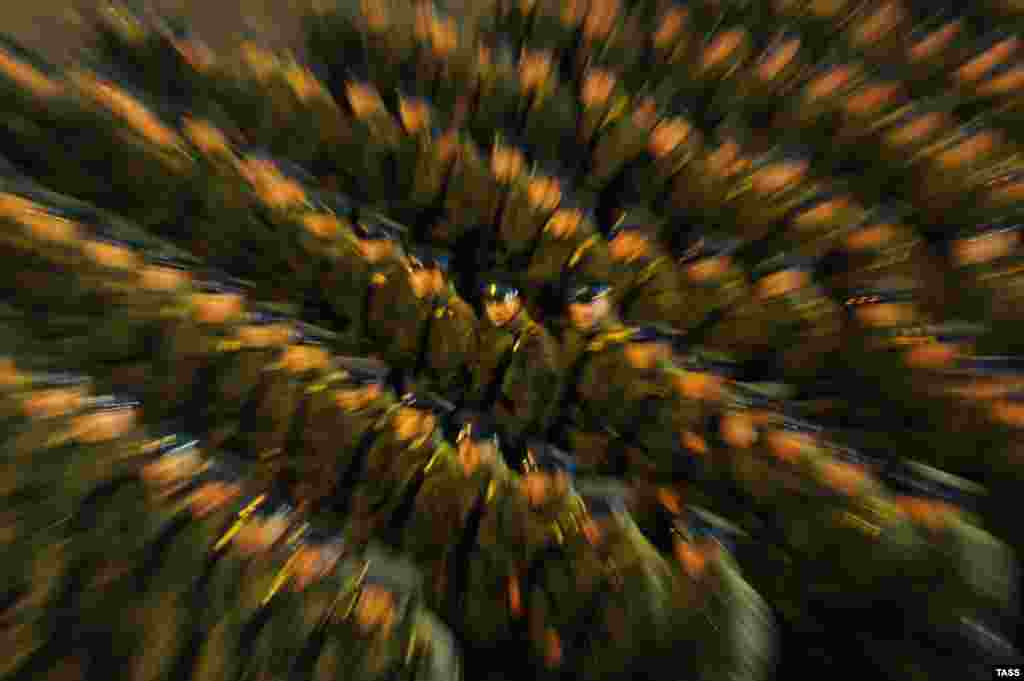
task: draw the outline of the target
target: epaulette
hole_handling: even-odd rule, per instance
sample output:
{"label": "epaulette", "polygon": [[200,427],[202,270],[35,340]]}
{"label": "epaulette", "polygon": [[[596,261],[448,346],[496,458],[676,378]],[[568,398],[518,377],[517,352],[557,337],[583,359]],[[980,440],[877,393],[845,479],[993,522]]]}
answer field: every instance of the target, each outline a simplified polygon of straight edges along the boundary
{"label": "epaulette", "polygon": [[568,267],[574,267],[588,250],[600,241],[601,238],[599,234],[593,234],[585,240],[576,248],[568,261]]}
{"label": "epaulette", "polygon": [[238,512],[236,520],[214,545],[213,551],[218,552],[228,545],[243,527],[250,517],[267,499],[267,495],[260,495],[244,508]]}
{"label": "epaulette", "polygon": [[631,100],[627,95],[619,95],[613,103],[608,112],[598,127],[598,131],[602,130],[616,122],[620,119],[624,117],[628,110]]}
{"label": "epaulette", "polygon": [[621,344],[627,342],[633,335],[634,329],[620,329],[622,330],[611,331],[600,335],[594,340],[587,345],[587,351],[592,352],[598,352],[613,344]]}
{"label": "epaulette", "polygon": [[661,256],[656,258],[645,266],[641,271],[638,277],[638,283],[643,284],[651,280],[656,272],[668,258],[665,256]]}

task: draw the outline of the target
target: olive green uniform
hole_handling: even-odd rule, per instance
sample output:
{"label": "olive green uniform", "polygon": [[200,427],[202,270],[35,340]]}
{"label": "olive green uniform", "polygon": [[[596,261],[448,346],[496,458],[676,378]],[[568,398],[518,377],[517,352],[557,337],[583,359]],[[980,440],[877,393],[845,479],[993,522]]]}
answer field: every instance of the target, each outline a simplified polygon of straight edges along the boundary
{"label": "olive green uniform", "polygon": [[477,352],[472,365],[472,386],[469,392],[469,401],[485,409],[493,408],[493,413],[505,435],[516,441],[529,434],[545,433],[553,423],[560,386],[560,368],[557,344],[545,329],[529,318],[523,309],[516,318],[501,328],[483,320]]}

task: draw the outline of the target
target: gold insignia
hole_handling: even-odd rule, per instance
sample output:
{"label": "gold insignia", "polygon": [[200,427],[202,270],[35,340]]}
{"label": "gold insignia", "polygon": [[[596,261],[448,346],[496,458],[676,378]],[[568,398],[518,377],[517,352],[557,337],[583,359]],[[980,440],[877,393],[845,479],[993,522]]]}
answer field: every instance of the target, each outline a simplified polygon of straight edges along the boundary
{"label": "gold insignia", "polygon": [[216,543],[213,548],[215,552],[220,550],[230,542],[238,533],[242,528],[251,514],[266,500],[266,495],[260,495],[252,502],[238,513],[238,517],[235,522]]}
{"label": "gold insignia", "polygon": [[840,522],[845,526],[857,529],[873,538],[878,537],[881,532],[881,528],[869,522],[863,518],[848,511],[843,511],[840,515]]}
{"label": "gold insignia", "polygon": [[242,342],[235,340],[222,340],[217,343],[215,347],[217,352],[231,352],[240,350],[242,347]]}
{"label": "gold insignia", "polygon": [[388,279],[385,275],[380,273],[377,273],[372,276],[371,280],[371,284],[377,286],[381,286],[387,283]]}
{"label": "gold insignia", "polygon": [[588,250],[592,247],[599,241],[600,237],[595,234],[586,239],[574,252],[568,262],[568,267],[574,267]]}
{"label": "gold insignia", "polygon": [[270,590],[261,601],[261,605],[266,605],[280,590],[290,579],[294,571],[294,567],[299,555],[298,550],[290,556],[285,564],[274,578]]}

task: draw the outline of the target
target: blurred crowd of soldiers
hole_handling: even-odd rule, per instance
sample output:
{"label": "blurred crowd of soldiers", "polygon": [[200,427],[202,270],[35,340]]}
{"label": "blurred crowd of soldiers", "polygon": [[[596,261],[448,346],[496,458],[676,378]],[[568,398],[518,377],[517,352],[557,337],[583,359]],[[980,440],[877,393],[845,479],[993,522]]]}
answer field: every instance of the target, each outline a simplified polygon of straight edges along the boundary
{"label": "blurred crowd of soldiers", "polygon": [[811,650],[825,632],[847,638],[889,678],[987,678],[990,661],[1014,659],[1021,529],[1013,514],[1024,468],[1024,287],[1020,217],[1024,187],[1019,121],[1024,69],[1013,7],[958,9],[900,1],[499,2],[491,12],[455,16],[423,2],[322,2],[308,8],[308,63],[245,39],[232,54],[215,54],[180,22],[108,4],[94,17],[98,40],[73,68],[60,70],[9,41],[0,48],[0,149],[13,163],[0,173],[8,433],[2,480],[5,554],[15,556],[0,606],[0,635],[13,653],[0,678],[78,670],[152,681],[173,676],[461,679],[463,665],[448,626],[469,653],[505,654],[524,641],[536,677],[757,679],[771,674],[780,638]]}

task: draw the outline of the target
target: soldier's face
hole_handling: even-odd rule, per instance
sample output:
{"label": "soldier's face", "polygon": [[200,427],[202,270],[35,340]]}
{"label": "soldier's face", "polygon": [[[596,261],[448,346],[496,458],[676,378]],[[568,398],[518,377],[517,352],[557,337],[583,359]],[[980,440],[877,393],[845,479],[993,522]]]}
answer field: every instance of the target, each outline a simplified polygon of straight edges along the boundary
{"label": "soldier's face", "polygon": [[497,147],[492,155],[491,164],[492,173],[500,182],[509,183],[522,174],[526,167],[526,160],[524,154],[518,149],[511,147]]}
{"label": "soldier's face", "polygon": [[267,552],[279,541],[283,538],[289,527],[287,517],[283,515],[277,515],[269,518],[246,523],[241,529],[235,539],[235,544],[244,554],[251,555]]}
{"label": "soldier's face", "polygon": [[340,559],[340,552],[333,548],[307,546],[299,549],[296,559],[293,587],[296,591],[300,591],[327,574]]}
{"label": "soldier's face", "polygon": [[946,151],[936,155],[936,161],[941,167],[951,169],[960,168],[976,161],[996,148],[1000,143],[999,135],[993,131],[982,131],[967,138]]}
{"label": "soldier's face", "polygon": [[355,411],[361,409],[380,397],[383,388],[378,384],[371,384],[357,388],[351,388],[339,390],[334,393],[334,402],[346,411]]}
{"label": "soldier's face", "polygon": [[557,210],[548,222],[547,229],[557,238],[563,238],[574,233],[583,219],[582,213],[575,210]]}
{"label": "soldier's face", "polygon": [[720,433],[725,443],[734,448],[746,449],[752,446],[758,440],[758,431],[755,421],[749,414],[742,412],[731,412],[723,415],[720,425]]}
{"label": "soldier's face", "polygon": [[896,2],[887,2],[872,13],[852,31],[852,41],[855,46],[860,47],[871,45],[882,39],[902,23],[905,18],[905,14],[901,5]]}
{"label": "soldier's face", "polygon": [[800,49],[801,45],[800,39],[794,38],[774,47],[759,63],[755,71],[756,78],[766,83],[777,77],[796,56]]}
{"label": "soldier's face", "polygon": [[281,359],[282,366],[291,372],[298,373],[326,368],[330,360],[330,356],[327,350],[321,347],[304,345],[294,345],[286,348]]}
{"label": "soldier's face", "polygon": [[288,344],[294,331],[292,326],[284,323],[269,325],[246,325],[239,328],[236,332],[238,339],[245,348],[265,348],[280,347]]}
{"label": "soldier's face", "polygon": [[414,295],[419,299],[425,298],[433,292],[434,288],[434,279],[433,274],[428,268],[414,268],[409,270],[409,276],[410,282]]}
{"label": "soldier's face", "polygon": [[653,37],[655,47],[662,49],[670,47],[674,44],[683,33],[689,20],[689,13],[685,8],[679,7],[672,7],[666,11],[661,20]]}
{"label": "soldier's face", "polygon": [[903,91],[900,85],[891,83],[873,85],[866,87],[851,95],[843,102],[843,107],[847,114],[855,116],[867,116],[880,110],[887,104],[901,98]]}
{"label": "soldier's face", "polygon": [[691,400],[706,401],[713,401],[720,398],[723,381],[721,377],[709,373],[688,371],[683,371],[675,380],[675,384],[684,397]]}
{"label": "soldier's face", "polygon": [[395,415],[395,432],[398,439],[402,441],[411,441],[432,431],[435,424],[434,418],[431,414],[409,407],[401,407]]}
{"label": "soldier's face", "polygon": [[363,632],[368,633],[378,630],[389,630],[393,622],[395,603],[393,594],[389,591],[375,585],[364,586],[355,611],[355,618],[359,627]]}
{"label": "soldier's face", "polygon": [[188,140],[205,155],[210,156],[216,154],[228,154],[231,149],[226,136],[217,128],[207,121],[190,119],[185,122],[183,129]]}
{"label": "soldier's face", "polygon": [[207,516],[212,512],[228,503],[241,493],[241,488],[236,485],[231,485],[221,482],[209,482],[199,487],[189,496],[188,503],[190,511],[195,518],[202,518]]}
{"label": "soldier's face", "polygon": [[959,19],[949,22],[924,36],[908,48],[907,53],[908,61],[915,63],[931,59],[945,50],[962,30],[963,22]]}
{"label": "soldier's face", "polygon": [[844,239],[844,243],[849,250],[860,251],[871,250],[880,247],[894,238],[896,233],[896,228],[892,225],[883,223],[868,226],[860,229],[848,235]]}
{"label": "soldier's face", "polygon": [[112,244],[93,241],[89,241],[84,244],[83,249],[87,257],[96,264],[107,268],[123,270],[134,269],[138,267],[138,258],[132,250]]}
{"label": "soldier's face", "polygon": [[703,258],[685,267],[685,274],[691,281],[698,282],[712,281],[725,275],[729,270],[732,264],[730,256],[713,256],[715,257]]}
{"label": "soldier's face", "polygon": [[1024,428],[1024,403],[1007,400],[999,400],[992,405],[989,411],[990,416],[995,422],[1015,428]]}
{"label": "soldier's face", "polygon": [[961,353],[961,348],[953,343],[926,343],[914,346],[904,352],[904,361],[907,366],[917,369],[937,369],[946,368],[952,365]]}
{"label": "soldier's face", "polygon": [[807,97],[812,102],[832,96],[853,79],[857,69],[849,65],[841,65],[830,70],[809,83],[807,89]]}
{"label": "soldier's face", "polygon": [[978,80],[997,66],[1010,58],[1020,48],[1020,41],[1016,36],[1011,36],[984,51],[964,64],[954,72],[954,77],[962,84],[971,83]]}
{"label": "soldier's face", "polygon": [[521,309],[521,303],[517,297],[492,301],[488,301],[485,306],[486,315],[492,324],[499,327],[506,325],[518,315]]}
{"label": "soldier's face", "polygon": [[585,106],[595,106],[603,104],[609,100],[617,82],[613,73],[604,69],[592,69],[587,73],[582,87],[581,100]]}
{"label": "soldier's face", "polygon": [[876,303],[859,306],[855,312],[856,319],[868,327],[885,327],[911,323],[917,318],[916,311],[912,303]]}
{"label": "soldier's face", "polygon": [[753,173],[751,183],[756,192],[763,194],[773,194],[797,183],[805,177],[808,169],[807,161],[788,161],[781,163],[774,163]]}
{"label": "soldier's face", "polygon": [[168,487],[189,478],[199,470],[202,462],[198,452],[191,452],[187,454],[172,456],[163,456],[142,468],[141,475],[146,483],[159,487]]}
{"label": "soldier's face", "polygon": [[556,478],[545,472],[533,471],[528,473],[523,477],[522,482],[524,493],[532,507],[542,507],[555,492],[557,487]]}
{"label": "soldier's face", "polygon": [[343,226],[343,222],[336,216],[328,213],[311,213],[302,217],[301,222],[303,227],[307,232],[320,238],[326,239],[334,236],[340,232]]}
{"label": "soldier's face", "polygon": [[442,293],[445,289],[447,285],[446,272],[439,268],[433,268],[431,271],[431,293],[436,295]]}
{"label": "soldier's face", "polygon": [[610,304],[606,297],[603,297],[588,303],[574,303],[569,306],[569,310],[570,321],[576,329],[583,331],[591,330],[607,317],[610,311]]}
{"label": "soldier's face", "polygon": [[741,29],[732,29],[716,37],[701,55],[701,68],[708,69],[720,65],[739,50],[747,38],[746,32]]}
{"label": "soldier's face", "polygon": [[667,344],[642,342],[644,343],[628,343],[624,350],[627,361],[631,367],[640,370],[652,370],[657,368],[660,363],[668,360],[671,353]]}
{"label": "soldier's face", "polygon": [[17,385],[25,376],[17,367],[13,360],[9,358],[2,358],[0,361],[0,386],[9,387]]}
{"label": "soldier's face", "polygon": [[953,250],[954,259],[957,265],[962,266],[976,265],[992,261],[1009,255],[1016,250],[1020,242],[1020,234],[1016,231],[1002,231],[976,238],[959,240],[955,244]]}
{"label": "soldier's face", "polygon": [[167,292],[181,289],[191,282],[191,275],[183,270],[172,268],[156,266],[145,266],[140,273],[139,282],[141,287],[150,291]]}
{"label": "soldier's face", "polygon": [[13,194],[0,193],[0,215],[18,222],[24,226],[29,234],[35,238],[46,241],[67,243],[73,241],[79,237],[79,231],[76,223],[55,216],[49,213],[37,204]]}
{"label": "soldier's face", "polygon": [[476,442],[467,437],[461,440],[458,444],[458,451],[459,459],[465,474],[470,475],[480,468],[481,465],[485,465],[496,460],[496,453],[494,444],[491,442]]}
{"label": "soldier's face", "polygon": [[137,414],[135,409],[129,408],[114,411],[89,414],[77,417],[75,426],[76,436],[80,441],[89,443],[106,442],[125,435],[137,425]]}
{"label": "soldier's face", "polygon": [[763,297],[772,297],[784,295],[810,285],[810,274],[801,270],[786,270],[763,277],[757,284],[758,293]]}
{"label": "soldier's face", "polygon": [[824,225],[834,220],[838,213],[845,208],[849,207],[850,201],[844,197],[841,197],[825,201],[795,216],[794,222],[797,229],[808,229]]}
{"label": "soldier's face", "polygon": [[372,264],[380,263],[392,257],[394,253],[394,243],[389,240],[358,240],[360,252],[365,260]]}
{"label": "soldier's face", "polygon": [[917,116],[903,123],[896,126],[884,135],[885,140],[891,145],[897,147],[910,146],[922,142],[939,131],[948,124],[948,116],[939,112],[932,112]]}
{"label": "soldier's face", "polygon": [[717,545],[712,543],[704,546],[689,542],[677,537],[674,542],[673,552],[683,569],[691,579],[699,579],[705,574],[709,560],[716,551]]}
{"label": "soldier's face", "polygon": [[29,417],[38,419],[56,417],[70,413],[80,408],[87,393],[84,388],[62,388],[33,392],[22,400],[22,411]]}
{"label": "soldier's face", "polygon": [[224,324],[240,317],[244,310],[244,300],[242,296],[235,294],[196,294],[192,296],[193,304],[193,317],[197,322],[207,324]]}
{"label": "soldier's face", "polygon": [[647,243],[644,237],[634,232],[622,232],[615,237],[609,245],[609,251],[612,257],[618,261],[628,261],[644,255],[647,249]]}
{"label": "soldier's face", "polygon": [[766,441],[773,454],[784,461],[795,461],[805,449],[814,444],[814,439],[809,435],[780,430],[772,430],[766,434]]}
{"label": "soldier's face", "polygon": [[987,81],[978,87],[978,93],[985,96],[1000,95],[1004,95],[1013,92],[1018,92],[1024,88],[1024,66],[1017,65],[1005,72]]}

